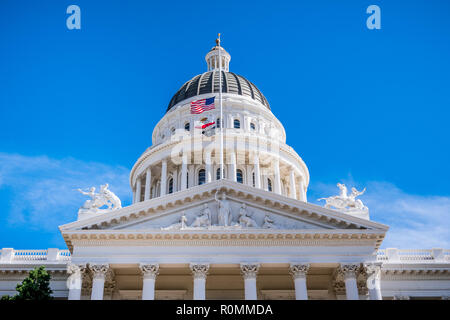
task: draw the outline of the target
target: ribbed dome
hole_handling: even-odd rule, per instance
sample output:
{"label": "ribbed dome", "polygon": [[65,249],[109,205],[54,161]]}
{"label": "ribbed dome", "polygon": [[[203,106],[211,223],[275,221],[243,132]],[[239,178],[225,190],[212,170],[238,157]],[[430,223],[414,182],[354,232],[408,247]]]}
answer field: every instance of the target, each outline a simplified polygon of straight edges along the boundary
{"label": "ribbed dome", "polygon": [[[184,84],[175,94],[171,100],[167,109],[167,111],[180,102],[197,95],[219,92],[219,73],[218,69],[213,71],[209,71],[196,76]],[[249,97],[259,102],[270,109],[268,101],[255,85],[243,77],[231,72],[222,71],[222,93],[230,93]]]}

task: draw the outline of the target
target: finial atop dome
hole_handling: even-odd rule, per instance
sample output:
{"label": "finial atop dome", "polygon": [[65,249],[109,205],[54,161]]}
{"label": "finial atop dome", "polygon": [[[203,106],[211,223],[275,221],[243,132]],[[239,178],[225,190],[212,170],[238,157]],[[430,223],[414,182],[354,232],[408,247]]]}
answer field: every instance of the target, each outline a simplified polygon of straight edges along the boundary
{"label": "finial atop dome", "polygon": [[222,34],[218,33],[218,38],[216,40],[216,46],[220,47],[220,43],[221,39],[220,41],[220,35]]}
{"label": "finial atop dome", "polygon": [[231,57],[229,53],[220,45],[221,43],[221,35],[222,34],[218,33],[218,37],[216,40],[216,46],[214,46],[206,56],[205,59],[207,63],[208,67],[208,71],[218,70],[219,68],[219,49],[220,51],[220,57],[222,61],[222,70],[228,72],[229,70],[229,63],[231,59]]}

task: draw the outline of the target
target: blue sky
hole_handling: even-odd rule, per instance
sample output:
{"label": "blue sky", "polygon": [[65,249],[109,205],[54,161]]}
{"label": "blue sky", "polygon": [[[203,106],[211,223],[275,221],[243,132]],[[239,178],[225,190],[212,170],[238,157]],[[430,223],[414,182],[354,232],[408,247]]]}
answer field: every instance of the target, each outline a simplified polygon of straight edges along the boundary
{"label": "blue sky", "polygon": [[[361,198],[369,207],[372,219],[391,226],[383,247],[417,248],[450,247],[450,169],[449,127],[450,85],[450,3],[446,1],[231,1],[224,2],[198,1],[45,1],[1,0],[0,9],[0,247],[29,248],[66,247],[56,226],[75,220],[77,209],[86,199],[74,190],[107,182],[127,205],[132,199],[127,177],[134,162],[150,144],[153,127],[164,114],[171,97],[184,82],[207,69],[204,56],[213,45],[218,32],[222,32],[222,44],[232,56],[230,70],[253,81],[267,98],[274,113],[285,126],[288,142],[306,162],[310,171],[309,201],[315,203],[317,198],[337,193],[336,182],[340,181],[367,191]],[[81,30],[68,30],[66,26],[66,7],[76,3],[81,9]],[[381,30],[368,30],[366,8],[374,3],[381,8]]]}

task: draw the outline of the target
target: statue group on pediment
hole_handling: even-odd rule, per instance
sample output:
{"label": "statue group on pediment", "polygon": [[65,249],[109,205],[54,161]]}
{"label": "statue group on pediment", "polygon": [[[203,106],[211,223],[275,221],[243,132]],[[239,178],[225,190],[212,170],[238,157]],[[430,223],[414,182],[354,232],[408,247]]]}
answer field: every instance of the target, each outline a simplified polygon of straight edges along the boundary
{"label": "statue group on pediment", "polygon": [[222,228],[231,229],[254,228],[266,228],[264,229],[276,228],[274,221],[266,214],[263,222],[261,226],[252,218],[252,213],[250,213],[245,203],[242,203],[239,210],[237,221],[233,221],[233,217],[230,203],[226,198],[225,192],[219,196],[216,192],[215,199],[218,205],[217,216],[218,224],[213,224],[212,213],[208,203],[204,204],[202,209],[194,218],[194,219],[190,225],[187,224],[187,218],[184,211],[179,222],[173,224],[166,227],[160,228],[163,230],[169,230],[199,228]]}
{"label": "statue group on pediment", "polygon": [[352,190],[350,194],[348,194],[348,189],[344,184],[338,183],[336,184],[340,190],[340,194],[336,196],[332,196],[327,198],[321,198],[317,200],[326,200],[325,208],[330,209],[334,208],[340,211],[348,213],[368,213],[368,208],[364,205],[360,199],[356,199],[356,197],[362,195],[366,191],[365,187],[362,191],[359,191],[353,187],[350,189]]}
{"label": "statue group on pediment", "polygon": [[[121,201],[113,192],[108,189],[110,185],[106,184],[100,186],[100,192],[98,193],[95,192],[96,188],[95,187],[91,187],[88,192],[86,192],[80,189],[77,189],[81,194],[89,196],[91,199],[86,200],[84,204],[79,208],[79,214],[90,213],[104,213],[108,212],[122,208]],[[107,207],[104,209],[100,209],[105,206]]]}

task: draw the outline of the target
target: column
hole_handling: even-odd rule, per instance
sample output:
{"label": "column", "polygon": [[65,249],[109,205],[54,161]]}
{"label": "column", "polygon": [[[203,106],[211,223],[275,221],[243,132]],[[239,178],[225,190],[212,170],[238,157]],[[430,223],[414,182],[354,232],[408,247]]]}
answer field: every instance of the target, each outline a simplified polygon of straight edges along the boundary
{"label": "column", "polygon": [[234,118],[233,115],[229,114],[228,117],[228,124],[226,124],[226,127],[229,128],[234,128],[234,120],[233,122]]}
{"label": "column", "polygon": [[306,276],[309,269],[309,264],[291,264],[289,270],[289,271],[293,278],[295,287],[295,292],[296,300],[308,300],[307,288],[306,283]]}
{"label": "column", "polygon": [[159,273],[159,265],[157,264],[140,264],[140,269],[143,276],[142,300],[154,300],[155,298],[155,284],[156,278]]}
{"label": "column", "polygon": [[240,265],[241,270],[241,274],[242,274],[244,278],[245,292],[245,300],[257,300],[257,292],[256,281],[257,273],[259,269],[260,265],[258,264],[248,264],[244,263]]}
{"label": "column", "polygon": [[67,281],[69,291],[68,300],[80,300],[81,298],[82,280],[83,274],[85,271],[85,266],[72,264],[68,264],[67,267],[67,274],[69,275],[68,282]]}
{"label": "column", "polygon": [[280,174],[279,161],[278,159],[274,159],[273,165],[274,167],[274,192],[278,194],[281,194],[281,183]]}
{"label": "column", "polygon": [[188,180],[188,185],[189,187],[193,187],[195,182],[195,165],[191,164],[193,165],[189,165],[188,173],[189,171]]}
{"label": "column", "polygon": [[149,166],[146,171],[146,176],[145,191],[144,200],[148,200],[150,199],[151,181],[151,169]]}
{"label": "column", "polygon": [[290,172],[290,197],[296,199],[296,189],[295,176],[294,169],[291,169]]}
{"label": "column", "polygon": [[252,186],[253,186],[253,184],[252,165],[248,165],[244,166],[246,167],[246,175],[247,175],[246,179],[247,185]]}
{"label": "column", "polygon": [[185,190],[187,187],[187,154],[184,153],[182,156],[182,160],[181,177],[181,190]]}
{"label": "column", "polygon": [[306,202],[307,202],[306,191],[305,184],[306,182],[302,175],[301,177],[300,175],[299,191],[300,193],[300,200]]}
{"label": "column", "polygon": [[88,266],[93,274],[92,292],[91,295],[91,300],[103,300],[104,287],[106,274],[107,273],[109,269],[109,265],[105,264],[97,264],[93,265]]}
{"label": "column", "polygon": [[176,169],[172,171],[173,185],[173,192],[174,194],[177,190],[178,192],[178,170]]}
{"label": "column", "polygon": [[380,286],[381,270],[381,263],[370,263],[372,264],[367,264],[365,265],[367,276],[367,286],[369,293],[369,299],[372,300],[382,300],[381,290]]}
{"label": "column", "polygon": [[235,152],[231,152],[230,155],[230,159],[229,172],[228,176],[231,180],[236,182],[237,181],[236,172],[236,156]]}
{"label": "column", "polygon": [[166,191],[167,175],[167,161],[165,158],[163,161],[162,159],[161,172],[161,177],[160,188],[161,186],[160,192],[160,196],[162,196],[166,195]]}
{"label": "column", "polygon": [[341,264],[341,271],[343,274],[345,280],[345,284],[347,300],[359,300],[358,288],[357,287],[356,274],[359,267],[359,265],[357,264]]}
{"label": "column", "polygon": [[189,265],[192,272],[194,280],[194,285],[193,300],[205,300],[206,294],[206,279],[209,269],[209,264],[197,264],[193,263]]}
{"label": "column", "polygon": [[255,187],[257,188],[261,188],[261,182],[260,171],[260,167],[259,158],[257,154],[255,154],[254,159],[254,163],[255,181]]}
{"label": "column", "polygon": [[136,185],[135,202],[135,203],[140,202],[141,196],[141,177],[138,176],[137,178]]}
{"label": "column", "polygon": [[212,172],[211,155],[211,151],[207,151],[205,155],[205,165],[206,183],[213,181],[212,180]]}

